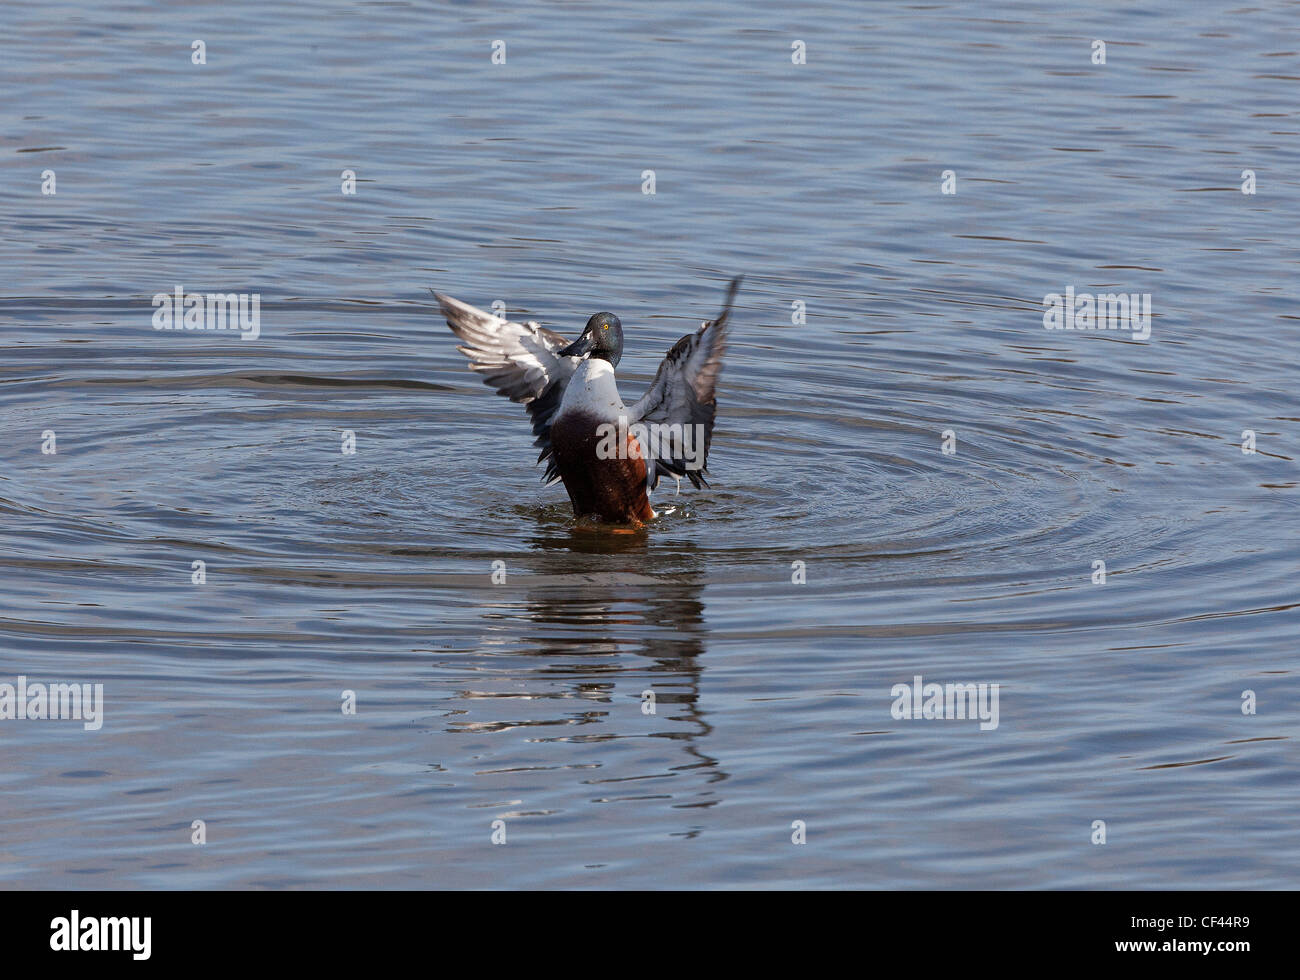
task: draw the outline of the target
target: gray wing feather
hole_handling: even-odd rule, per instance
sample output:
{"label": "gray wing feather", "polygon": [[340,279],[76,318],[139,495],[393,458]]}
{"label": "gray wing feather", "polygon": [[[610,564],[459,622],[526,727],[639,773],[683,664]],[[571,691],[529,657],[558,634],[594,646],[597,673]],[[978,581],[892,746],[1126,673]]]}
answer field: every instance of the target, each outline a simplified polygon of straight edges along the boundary
{"label": "gray wing feather", "polygon": [[535,437],[534,445],[541,449],[537,462],[548,460],[544,481],[550,484],[559,478],[550,441],[550,425],[560,406],[565,388],[578,363],[578,358],[559,356],[558,351],[570,344],[566,338],[531,321],[520,323],[507,320],[450,297],[433,292],[452,332],[463,342],[457,347],[470,361],[469,367],[501,395],[524,405],[530,416]]}
{"label": "gray wing feather", "polygon": [[702,466],[690,469],[682,446],[660,443],[658,455],[652,453],[654,445],[647,447],[647,485],[653,491],[662,476],[687,477],[695,487],[706,486],[707,460],[716,410],[715,388],[726,346],[728,321],[741,278],[737,277],[730,283],[722,312],[714,320],[706,322],[695,333],[684,336],[669,350],[646,394],[628,409],[629,423],[657,423],[664,425],[698,426],[703,439]]}

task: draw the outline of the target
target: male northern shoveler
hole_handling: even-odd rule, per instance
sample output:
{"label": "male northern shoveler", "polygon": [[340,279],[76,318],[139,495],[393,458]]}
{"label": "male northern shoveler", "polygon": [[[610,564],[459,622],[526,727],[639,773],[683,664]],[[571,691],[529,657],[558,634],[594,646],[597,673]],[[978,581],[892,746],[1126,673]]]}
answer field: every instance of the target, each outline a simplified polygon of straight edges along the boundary
{"label": "male northern shoveler", "polygon": [[668,352],[645,396],[628,407],[619,396],[613,370],[622,356],[623,338],[620,318],[605,311],[592,316],[574,343],[535,322],[511,322],[444,295],[434,293],[451,329],[464,343],[457,348],[470,359],[470,367],[501,395],[523,404],[530,414],[540,462],[548,460],[544,483],[564,482],[577,517],[592,517],[610,523],[641,524],[656,516],[647,498],[662,476],[687,477],[696,488],[706,486],[705,469],[716,409],[715,387],[725,346],[727,323],[741,278],[731,281],[722,312],[695,332],[682,337]]}

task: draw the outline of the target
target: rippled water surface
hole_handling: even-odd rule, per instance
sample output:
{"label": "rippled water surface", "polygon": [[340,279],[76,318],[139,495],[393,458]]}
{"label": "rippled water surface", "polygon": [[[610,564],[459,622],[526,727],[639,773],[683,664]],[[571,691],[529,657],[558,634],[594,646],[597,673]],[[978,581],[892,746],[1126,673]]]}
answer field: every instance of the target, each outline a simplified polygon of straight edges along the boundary
{"label": "rippled water surface", "polygon": [[[0,719],[0,887],[235,887],[1296,887],[1297,454],[1300,5],[940,4],[290,4],[8,4],[0,12],[0,679],[104,684],[104,724]],[[717,311],[727,279],[745,274],[722,383],[708,490],[656,493],[661,518],[643,534],[575,526],[562,487],[541,487],[526,416],[468,373],[427,287],[571,334],[597,309],[620,314],[628,340],[619,375],[625,398],[638,397],[670,344]],[[152,295],[185,289],[261,294],[261,337],[152,330]],[[1044,330],[1044,296],[1066,290],[1152,294],[1151,336]],[[999,684],[1000,723],[894,718],[892,687],[924,681]]]}

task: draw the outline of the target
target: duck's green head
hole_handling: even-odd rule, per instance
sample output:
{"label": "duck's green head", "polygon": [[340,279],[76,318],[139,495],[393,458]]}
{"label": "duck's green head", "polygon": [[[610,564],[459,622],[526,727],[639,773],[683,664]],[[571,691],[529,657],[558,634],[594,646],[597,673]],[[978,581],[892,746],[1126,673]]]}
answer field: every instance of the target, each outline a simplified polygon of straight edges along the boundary
{"label": "duck's green head", "polygon": [[560,351],[561,355],[578,357],[589,355],[594,358],[602,358],[616,366],[621,356],[623,348],[623,338],[621,322],[613,313],[601,312],[590,317],[582,334],[577,341]]}

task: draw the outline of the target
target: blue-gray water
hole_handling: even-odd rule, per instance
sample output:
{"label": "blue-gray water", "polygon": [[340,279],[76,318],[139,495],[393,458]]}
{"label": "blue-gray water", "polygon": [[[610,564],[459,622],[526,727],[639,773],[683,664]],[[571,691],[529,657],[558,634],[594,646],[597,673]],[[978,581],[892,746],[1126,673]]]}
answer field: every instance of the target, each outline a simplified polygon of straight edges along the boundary
{"label": "blue-gray water", "polygon": [[[952,4],[298,3],[5,4],[0,24],[0,680],[104,684],[104,724],[0,719],[0,887],[1296,887],[1300,882],[1297,788],[1297,206],[1300,184],[1300,5]],[[562,487],[542,488],[525,414],[469,374],[427,287],[571,334],[595,310],[618,312],[628,338],[619,373],[625,397],[638,397],[671,342],[713,314],[732,275],[746,275],[721,385],[709,491],[655,494],[664,516],[641,536],[575,529]],[[261,294],[261,337],[154,331],[151,296],[174,289]],[[1066,290],[1152,294],[1151,338],[1043,329],[1044,296]],[[999,684],[1000,724],[893,718],[892,686],[924,681]]]}

